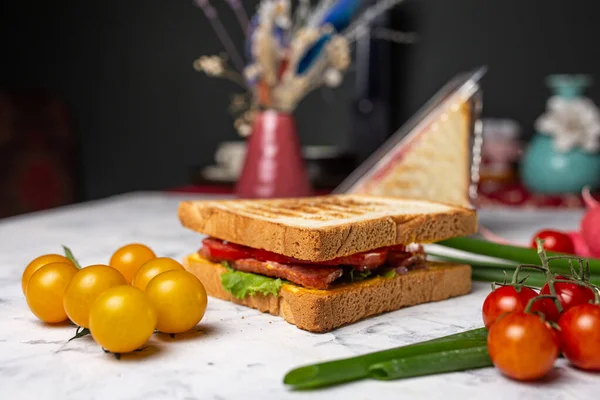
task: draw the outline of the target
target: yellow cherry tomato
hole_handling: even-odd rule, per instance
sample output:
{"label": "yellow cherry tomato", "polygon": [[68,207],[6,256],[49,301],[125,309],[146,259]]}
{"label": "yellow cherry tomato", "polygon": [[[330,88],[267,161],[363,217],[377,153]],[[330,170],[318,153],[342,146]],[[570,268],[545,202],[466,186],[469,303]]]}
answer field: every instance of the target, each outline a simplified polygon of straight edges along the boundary
{"label": "yellow cherry tomato", "polygon": [[22,279],[22,288],[23,294],[26,294],[27,289],[27,285],[32,275],[39,269],[45,265],[52,263],[72,263],[69,259],[61,255],[55,254],[49,254],[38,257],[30,262],[23,272]]}
{"label": "yellow cherry tomato", "polygon": [[181,333],[189,330],[195,326],[203,317],[207,306],[207,296],[205,288],[199,280],[192,274],[184,270],[173,270],[159,274],[151,280],[146,288],[146,294],[150,302],[156,310],[158,315],[157,329],[162,332],[167,333]]}
{"label": "yellow cherry tomato", "polygon": [[65,291],[64,300],[64,308],[67,315],[72,322],[84,328],[89,328],[89,314],[92,305],[99,295],[108,289],[114,287],[127,284],[127,282],[121,273],[112,267],[104,265],[92,265],[78,271],[71,280]]}
{"label": "yellow cherry tomato", "polygon": [[155,253],[148,247],[142,244],[129,244],[118,249],[112,256],[109,263],[110,266],[118,270],[126,279],[128,283],[130,283],[138,269],[149,260],[156,258]]}
{"label": "yellow cherry tomato", "polygon": [[63,301],[65,290],[69,282],[79,270],[71,263],[52,263],[43,266],[32,275],[27,286],[26,299],[29,307],[33,314],[41,320],[48,323],[59,323],[68,319],[63,306]]}
{"label": "yellow cherry tomato", "polygon": [[150,280],[161,273],[172,270],[184,270],[183,266],[178,262],[170,258],[163,257],[159,257],[145,263],[137,272],[132,281],[132,286],[136,287],[142,290],[145,290]]}
{"label": "yellow cherry tomato", "polygon": [[154,331],[157,320],[157,315],[143,291],[128,285],[108,289],[99,296],[93,304],[89,316],[89,326],[90,332],[95,341],[105,349],[114,353],[126,353],[136,350],[145,344]]}

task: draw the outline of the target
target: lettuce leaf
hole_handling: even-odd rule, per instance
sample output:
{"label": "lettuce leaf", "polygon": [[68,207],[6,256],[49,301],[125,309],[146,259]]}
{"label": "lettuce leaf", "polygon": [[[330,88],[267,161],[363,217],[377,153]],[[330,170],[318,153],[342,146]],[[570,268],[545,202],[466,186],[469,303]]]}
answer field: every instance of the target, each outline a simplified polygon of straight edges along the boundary
{"label": "lettuce leaf", "polygon": [[368,271],[356,271],[352,268],[349,272],[349,276],[350,282],[355,282],[362,281],[368,278],[372,275],[372,272],[367,270]]}
{"label": "lettuce leaf", "polygon": [[396,276],[396,271],[394,269],[390,269],[388,270],[382,274],[380,275],[383,276],[385,278],[392,278]]}
{"label": "lettuce leaf", "polygon": [[243,299],[247,296],[251,296],[256,294],[271,295],[277,296],[281,287],[283,284],[282,280],[278,278],[277,279],[261,275],[233,270],[226,265],[228,267],[228,271],[220,275],[222,287],[238,299]]}

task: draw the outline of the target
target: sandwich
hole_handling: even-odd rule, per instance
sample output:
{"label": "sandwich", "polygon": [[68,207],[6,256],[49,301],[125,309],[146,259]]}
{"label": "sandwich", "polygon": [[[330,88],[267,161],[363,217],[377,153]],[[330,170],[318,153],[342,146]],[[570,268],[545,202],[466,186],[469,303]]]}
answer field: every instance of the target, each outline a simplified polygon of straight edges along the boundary
{"label": "sandwich", "polygon": [[482,127],[480,118],[481,106],[481,96],[479,82],[486,69],[479,69],[474,71],[457,75],[442,88],[408,121],[372,154],[335,189],[333,193],[358,194],[436,201],[463,207],[471,207],[476,200],[476,196],[481,159]]}
{"label": "sandwich", "polygon": [[184,258],[184,267],[199,278],[210,296],[250,307],[279,316],[301,329],[313,332],[326,332],[368,317],[405,307],[467,294],[471,288],[471,268],[467,265],[431,262],[426,260],[422,244],[475,233],[477,226],[477,216],[475,210],[427,201],[350,194],[290,199],[195,201],[185,201],[180,204],[178,214],[183,226],[206,236],[199,250]]}
{"label": "sandwich", "polygon": [[445,203],[466,207],[472,204],[469,192],[471,185],[471,166],[470,147],[471,129],[469,103],[456,104],[454,109],[448,106],[445,112],[421,129],[406,138],[384,157],[377,156],[377,162],[367,174],[345,191],[345,193],[367,194],[379,196],[441,201]]}

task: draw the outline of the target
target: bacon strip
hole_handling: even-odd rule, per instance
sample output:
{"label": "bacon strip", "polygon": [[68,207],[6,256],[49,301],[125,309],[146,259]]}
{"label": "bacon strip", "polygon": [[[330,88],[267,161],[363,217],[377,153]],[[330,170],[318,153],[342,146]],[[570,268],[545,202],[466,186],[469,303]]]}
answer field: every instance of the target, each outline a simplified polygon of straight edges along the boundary
{"label": "bacon strip", "polygon": [[327,289],[331,283],[341,277],[343,273],[343,269],[339,267],[317,266],[293,265],[285,264],[274,262],[265,262],[254,259],[240,259],[231,263],[231,267],[237,270],[269,276],[284,279],[308,288],[319,289]]}

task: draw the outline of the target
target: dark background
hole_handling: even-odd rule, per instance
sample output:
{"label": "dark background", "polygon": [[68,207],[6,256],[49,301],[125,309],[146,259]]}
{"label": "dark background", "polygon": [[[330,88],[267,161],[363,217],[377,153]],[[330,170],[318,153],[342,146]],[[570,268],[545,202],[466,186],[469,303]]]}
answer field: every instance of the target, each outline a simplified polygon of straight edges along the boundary
{"label": "dark background", "polygon": [[[138,1],[13,0],[2,2],[0,10],[0,88],[19,89],[43,89],[56,94],[64,100],[73,116],[78,137],[79,175],[81,179],[81,199],[90,199],[138,189],[162,189],[188,183],[190,166],[211,163],[218,142],[237,139],[227,108],[235,87],[227,82],[206,77],[192,69],[192,62],[201,55],[223,51],[202,12],[189,1],[144,0]],[[548,93],[543,81],[549,73],[589,73],[597,77],[599,71],[600,3],[594,0],[563,1],[559,0],[409,0],[394,11],[391,18],[398,29],[414,29],[421,37],[415,45],[393,45],[391,125],[396,127],[409,117],[447,81],[457,73],[483,65],[489,66],[483,82],[485,95],[484,116],[513,118],[522,124],[525,134],[529,134],[534,120],[543,110]],[[337,144],[346,147],[350,142],[353,82],[350,74],[343,88],[334,92],[325,91],[314,93],[298,110],[299,131],[305,144]],[[221,1],[213,0],[223,19],[240,43],[242,36],[232,15]],[[587,93],[596,101],[600,101],[600,88],[596,84]],[[256,2],[247,1],[249,11]]]}

